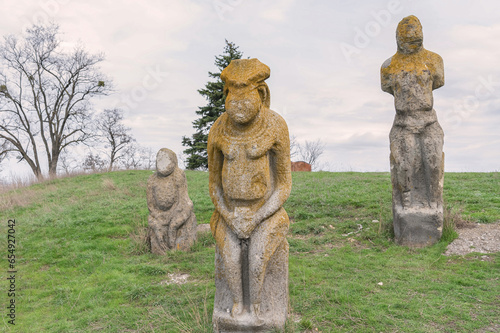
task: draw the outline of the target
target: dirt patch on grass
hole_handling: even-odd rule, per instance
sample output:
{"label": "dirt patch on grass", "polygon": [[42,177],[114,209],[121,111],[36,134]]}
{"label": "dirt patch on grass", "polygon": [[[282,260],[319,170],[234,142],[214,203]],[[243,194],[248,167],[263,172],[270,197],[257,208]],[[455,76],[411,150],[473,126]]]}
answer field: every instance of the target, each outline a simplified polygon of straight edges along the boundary
{"label": "dirt patch on grass", "polygon": [[184,284],[188,282],[189,274],[174,274],[170,273],[167,275],[168,279],[166,280],[164,280],[159,283],[162,285],[169,285],[173,284],[180,285]]}
{"label": "dirt patch on grass", "polygon": [[480,253],[491,253],[500,252],[500,221],[497,222],[490,224],[483,224],[467,222],[462,225],[457,225],[457,230],[459,237],[450,243],[444,255],[463,255],[475,252]]}

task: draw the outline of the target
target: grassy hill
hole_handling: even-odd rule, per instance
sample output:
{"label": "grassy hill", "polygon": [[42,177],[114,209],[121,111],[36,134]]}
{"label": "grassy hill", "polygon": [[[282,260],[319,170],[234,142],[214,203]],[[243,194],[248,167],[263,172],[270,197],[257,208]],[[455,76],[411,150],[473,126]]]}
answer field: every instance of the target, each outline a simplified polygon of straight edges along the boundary
{"label": "grassy hill", "polygon": [[[189,253],[174,252],[161,257],[147,253],[143,241],[147,224],[146,181],[152,171],[123,171],[58,179],[0,194],[1,247],[7,257],[7,219],[15,219],[16,255],[16,326],[7,324],[8,261],[4,260],[0,274],[2,316],[1,331],[18,332],[210,332],[214,292],[214,242],[209,234],[202,235]],[[292,221],[289,237],[290,249],[290,318],[286,332],[322,331],[326,332],[487,332],[500,323],[500,257],[499,253],[483,257],[479,254],[449,257],[441,255],[456,233],[449,229],[441,242],[429,248],[414,250],[394,245],[391,239],[391,189],[389,173],[320,173],[294,173],[292,194],[285,207]],[[467,220],[488,223],[500,220],[500,173],[450,173],[445,175],[445,196],[449,220]],[[213,207],[208,194],[208,173],[187,171],[190,196],[194,203],[198,223],[208,223]],[[171,282],[188,277],[185,285]]]}

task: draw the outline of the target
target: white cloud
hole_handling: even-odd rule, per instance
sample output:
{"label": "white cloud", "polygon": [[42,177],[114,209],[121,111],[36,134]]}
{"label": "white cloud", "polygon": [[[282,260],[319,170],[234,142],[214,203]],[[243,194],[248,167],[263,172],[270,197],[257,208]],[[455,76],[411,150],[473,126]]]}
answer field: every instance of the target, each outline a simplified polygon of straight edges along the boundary
{"label": "white cloud", "polygon": [[278,0],[280,1],[266,2],[264,5],[264,10],[260,12],[260,17],[268,20],[277,22],[281,22],[285,21],[287,12],[289,8],[290,8],[294,1],[292,0]]}

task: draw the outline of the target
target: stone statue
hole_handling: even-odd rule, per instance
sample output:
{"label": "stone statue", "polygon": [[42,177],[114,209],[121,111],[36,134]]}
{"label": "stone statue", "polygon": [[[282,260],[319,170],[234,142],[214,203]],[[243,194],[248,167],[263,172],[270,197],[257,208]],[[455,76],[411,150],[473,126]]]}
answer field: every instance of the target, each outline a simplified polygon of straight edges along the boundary
{"label": "stone statue", "polygon": [[396,115],[390,134],[390,148],[391,176],[393,191],[393,214],[395,238],[399,244],[414,247],[420,247],[433,244],[441,238],[443,223],[443,198],[442,200],[444,173],[443,132],[433,108],[433,96],[432,91],[444,85],[444,71],[442,58],[437,54],[424,49],[422,27],[417,17],[409,15],[399,23],[396,34],[397,44],[397,53],[384,62],[381,69],[381,84],[382,90],[394,96]]}
{"label": "stone statue", "polygon": [[196,239],[196,218],[193,211],[193,204],[188,195],[186,178],[184,173],[178,166],[176,154],[168,148],[163,148],[158,151],[156,159],[156,173],[149,177],[147,185],[147,203],[149,211],[147,241],[152,253],[159,254],[163,254],[168,250],[187,250],[192,246]]}
{"label": "stone statue", "polygon": [[273,329],[283,329],[286,320],[288,300],[288,244],[286,237],[289,226],[289,218],[282,206],[289,196],[291,189],[290,151],[288,128],[283,118],[270,109],[270,91],[265,81],[270,75],[270,68],[256,59],[231,60],[230,65],[221,72],[221,78],[225,83],[224,87],[226,112],[219,117],[210,130],[208,142],[209,189],[215,209],[210,222],[212,233],[216,240],[215,278],[216,288],[213,321],[215,332],[254,332]]}

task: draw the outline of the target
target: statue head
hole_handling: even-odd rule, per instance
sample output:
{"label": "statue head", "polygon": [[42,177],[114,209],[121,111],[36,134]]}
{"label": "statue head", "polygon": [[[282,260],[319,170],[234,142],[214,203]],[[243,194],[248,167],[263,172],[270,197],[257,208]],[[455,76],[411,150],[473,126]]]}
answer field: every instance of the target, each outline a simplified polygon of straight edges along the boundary
{"label": "statue head", "polygon": [[178,164],[176,155],[171,149],[163,148],[158,151],[156,158],[156,168],[158,175],[165,177],[169,175],[174,171]]}
{"label": "statue head", "polygon": [[421,50],[423,46],[423,36],[422,27],[420,22],[416,16],[411,15],[402,19],[399,23],[397,28],[396,35],[398,51],[404,54],[410,54],[415,53]]}
{"label": "statue head", "polygon": [[270,76],[270,68],[256,59],[252,59],[240,59],[232,60],[230,64],[222,71],[221,78],[224,82],[224,93],[226,97],[225,108],[231,120],[240,125],[244,125],[252,122],[260,112],[262,106],[269,108],[270,104],[270,94],[268,86],[264,81]]}

